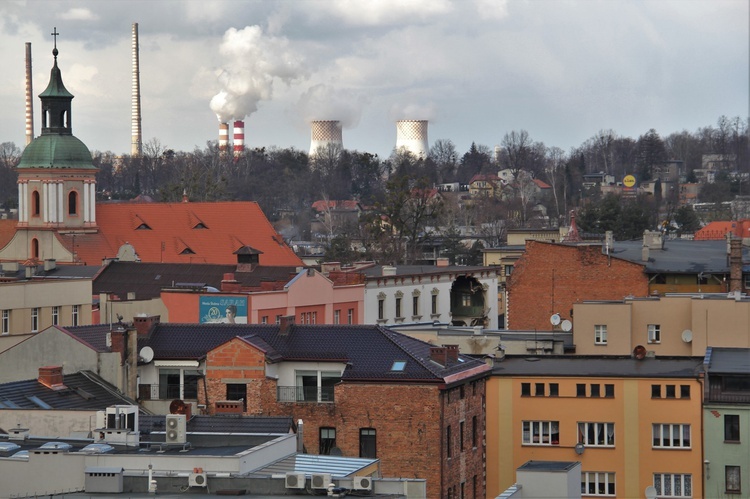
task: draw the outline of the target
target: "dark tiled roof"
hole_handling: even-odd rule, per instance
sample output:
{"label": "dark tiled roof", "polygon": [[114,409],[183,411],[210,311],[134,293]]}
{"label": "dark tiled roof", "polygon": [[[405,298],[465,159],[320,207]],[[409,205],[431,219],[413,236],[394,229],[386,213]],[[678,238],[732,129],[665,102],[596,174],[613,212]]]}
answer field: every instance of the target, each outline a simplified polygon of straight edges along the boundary
{"label": "dark tiled roof", "polygon": [[[186,432],[215,433],[287,434],[291,432],[293,427],[293,418],[286,416],[218,416],[194,415],[187,423]],[[148,433],[165,431],[165,415],[140,415],[139,420],[139,429],[141,433]]]}
{"label": "dark tiled roof", "polygon": [[107,332],[108,334],[111,330],[109,324],[98,324],[94,325],[60,328],[61,329],[89,346],[98,352],[109,352],[110,350],[106,343]]}
{"label": "dark tiled roof", "polygon": [[125,300],[128,292],[134,292],[136,299],[148,299],[158,297],[163,288],[174,287],[180,284],[189,283],[196,285],[205,285],[220,289],[224,273],[234,273],[234,277],[243,287],[252,288],[259,287],[263,281],[275,281],[288,282],[297,272],[297,267],[285,266],[257,266],[250,272],[237,272],[237,265],[125,262],[112,262],[102,270],[93,283],[93,294],[97,295],[102,292],[111,292]]}
{"label": "dark tiled roof", "polygon": [[[484,362],[459,354],[459,361],[449,361],[446,367],[430,360],[430,344],[378,326],[366,325],[294,325],[286,336],[279,334],[279,325],[209,324],[158,324],[149,337],[139,339],[139,349],[147,345],[154,349],[156,359],[201,359],[212,349],[234,338],[239,337],[265,351],[269,361],[279,360],[296,361],[336,361],[349,363],[341,378],[349,381],[366,380],[426,380],[439,381],[446,377],[469,369],[483,366]],[[392,371],[393,361],[406,361],[404,371]]]}
{"label": "dark tiled roof", "polygon": [[[92,372],[83,371],[77,373],[64,375],[63,382],[67,389],[57,390],[50,389],[35,379],[0,384],[0,402],[3,408],[44,409],[64,409],[103,410],[109,406],[119,404],[136,405],[135,402],[122,395],[118,394],[117,389]],[[44,404],[35,403],[35,398]]]}
{"label": "dark tiled roof", "polygon": [[[488,269],[497,271],[499,267],[465,266],[455,266],[457,265],[439,267],[434,265],[401,265],[393,267],[396,269],[396,275],[411,275],[432,274],[454,272],[465,274]],[[379,265],[361,270],[368,278],[374,278],[383,277],[383,265]]]}
{"label": "dark tiled roof", "polygon": [[741,374],[750,375],[750,349],[746,348],[731,348],[711,347],[710,362],[708,368],[709,374]]}
{"label": "dark tiled roof", "polygon": [[[649,251],[649,262],[642,262],[642,252],[643,244],[642,240],[632,241],[615,241],[614,247],[611,251],[611,256],[637,263],[644,264],[646,273],[678,273],[697,274],[701,272],[708,273],[727,273],[729,269],[727,254],[727,241],[696,241],[677,239],[669,239],[664,242],[663,249]],[[748,253],[743,247],[743,261]]]}
{"label": "dark tiled roof", "polygon": [[685,357],[679,358],[647,358],[639,360],[628,357],[554,356],[507,356],[504,360],[496,362],[493,371],[493,375],[502,376],[554,376],[577,377],[652,377],[695,378],[701,369],[703,359]]}

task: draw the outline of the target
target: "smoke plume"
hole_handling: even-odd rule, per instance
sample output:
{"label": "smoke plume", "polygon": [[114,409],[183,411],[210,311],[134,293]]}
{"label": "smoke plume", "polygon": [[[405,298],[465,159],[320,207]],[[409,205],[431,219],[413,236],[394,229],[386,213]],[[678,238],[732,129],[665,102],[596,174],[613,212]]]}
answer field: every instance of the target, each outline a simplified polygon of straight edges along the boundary
{"label": "smoke plume", "polygon": [[305,121],[328,120],[340,121],[343,128],[352,128],[358,125],[366,99],[363,95],[347,90],[336,89],[332,86],[324,84],[319,84],[311,87],[300,97],[298,106]]}

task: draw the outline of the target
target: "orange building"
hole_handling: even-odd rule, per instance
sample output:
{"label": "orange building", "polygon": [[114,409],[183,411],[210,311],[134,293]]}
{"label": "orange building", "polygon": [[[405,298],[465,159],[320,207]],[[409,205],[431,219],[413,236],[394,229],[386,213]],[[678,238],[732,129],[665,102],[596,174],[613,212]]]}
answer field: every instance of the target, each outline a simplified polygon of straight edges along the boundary
{"label": "orange building", "polygon": [[703,469],[701,430],[702,379],[700,374],[702,358],[647,358],[640,360],[627,357],[577,357],[508,357],[496,362],[487,389],[487,497],[495,497],[514,483],[516,469],[529,460],[566,461],[582,461],[581,491],[584,497],[643,497],[646,487],[655,486],[659,497],[702,497]]}

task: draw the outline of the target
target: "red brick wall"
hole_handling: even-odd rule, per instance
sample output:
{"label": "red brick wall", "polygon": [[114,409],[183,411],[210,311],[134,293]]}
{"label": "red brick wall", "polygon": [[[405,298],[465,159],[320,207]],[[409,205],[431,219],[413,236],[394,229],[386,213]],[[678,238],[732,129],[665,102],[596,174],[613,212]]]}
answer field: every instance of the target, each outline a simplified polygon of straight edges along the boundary
{"label": "red brick wall", "polygon": [[236,338],[208,352],[206,362],[206,389],[208,393],[208,398],[206,402],[204,387],[199,384],[199,403],[206,404],[209,412],[214,414],[214,408],[213,404],[217,401],[226,400],[226,380],[242,380],[247,383],[247,414],[257,415],[262,413],[262,398],[260,394],[266,384],[265,367],[265,355],[259,350],[240,339]]}
{"label": "red brick wall", "polygon": [[588,300],[620,300],[629,295],[637,297],[648,296],[648,280],[643,271],[643,265],[603,255],[600,245],[567,245],[527,240],[525,252],[515,264],[514,269],[508,280],[508,314],[506,322],[508,329],[531,330],[535,329],[547,331],[552,329],[549,319],[552,314],[559,313],[563,319],[571,319],[572,304]]}

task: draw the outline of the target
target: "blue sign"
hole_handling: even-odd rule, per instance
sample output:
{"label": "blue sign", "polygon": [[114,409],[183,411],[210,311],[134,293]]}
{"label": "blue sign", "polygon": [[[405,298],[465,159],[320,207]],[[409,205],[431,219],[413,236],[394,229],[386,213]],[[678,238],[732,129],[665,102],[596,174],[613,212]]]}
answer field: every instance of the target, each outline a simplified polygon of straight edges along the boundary
{"label": "blue sign", "polygon": [[200,297],[200,323],[229,323],[248,324],[248,304],[246,297],[224,296],[209,295]]}

